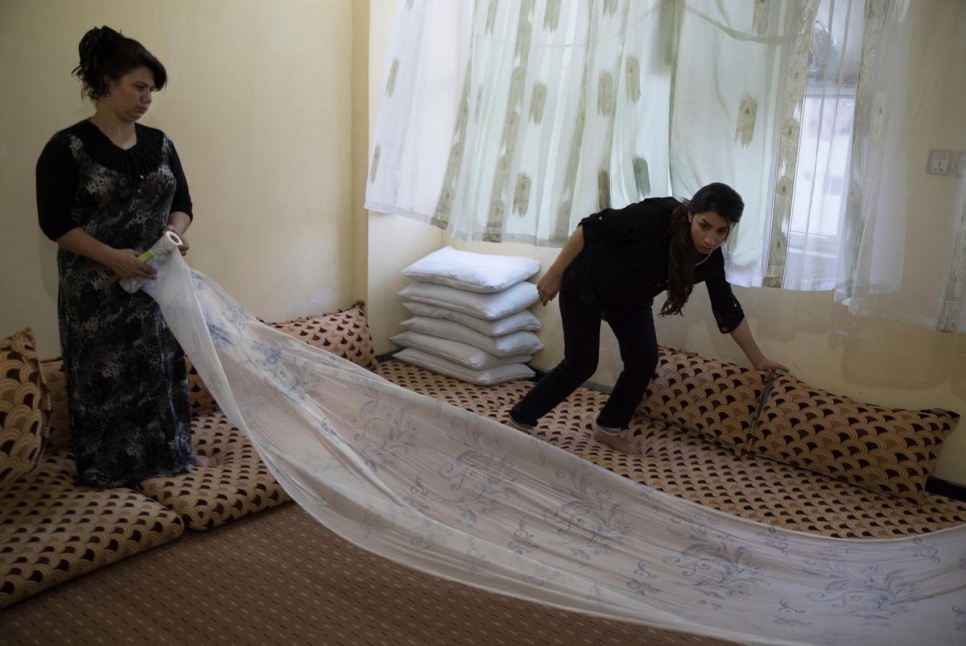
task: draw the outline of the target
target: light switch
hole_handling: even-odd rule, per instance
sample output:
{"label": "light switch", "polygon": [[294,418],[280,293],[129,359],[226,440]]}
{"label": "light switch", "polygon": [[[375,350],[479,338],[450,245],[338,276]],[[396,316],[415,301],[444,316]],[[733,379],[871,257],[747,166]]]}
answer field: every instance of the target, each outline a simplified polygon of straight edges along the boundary
{"label": "light switch", "polygon": [[930,150],[926,172],[930,174],[944,175],[949,173],[953,155],[952,151],[944,150]]}

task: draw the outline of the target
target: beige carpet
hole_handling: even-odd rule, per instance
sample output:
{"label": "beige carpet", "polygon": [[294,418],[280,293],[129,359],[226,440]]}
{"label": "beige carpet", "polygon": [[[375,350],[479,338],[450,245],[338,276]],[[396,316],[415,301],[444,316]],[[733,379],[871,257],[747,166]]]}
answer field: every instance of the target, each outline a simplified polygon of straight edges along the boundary
{"label": "beige carpet", "polygon": [[528,646],[677,645],[706,646],[722,642],[579,615],[499,596],[431,577],[397,565],[348,544],[324,528],[294,504],[287,504],[204,533],[186,532],[182,538],[29,598],[0,612],[0,645],[94,644],[312,644],[324,646]]}

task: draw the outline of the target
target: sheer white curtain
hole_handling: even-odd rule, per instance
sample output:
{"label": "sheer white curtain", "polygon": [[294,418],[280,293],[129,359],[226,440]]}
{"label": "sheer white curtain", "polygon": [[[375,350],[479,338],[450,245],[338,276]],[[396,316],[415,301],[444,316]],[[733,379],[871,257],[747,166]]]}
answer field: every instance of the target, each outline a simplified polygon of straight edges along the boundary
{"label": "sheer white curtain", "polygon": [[675,195],[689,196],[703,185],[716,180],[730,184],[743,196],[746,206],[741,223],[729,240],[728,276],[733,283],[749,286],[762,286],[766,275],[766,242],[772,227],[772,214],[787,211],[793,186],[798,127],[796,109],[804,96],[810,32],[818,4],[816,0],[777,2],[726,2],[690,1],[682,3],[671,107],[671,187]]}
{"label": "sheer white curtain", "polygon": [[[946,176],[930,178],[925,174],[927,146],[918,146],[909,137],[912,128],[943,148],[935,133],[938,124],[942,132],[959,134],[966,133],[966,111],[960,106],[966,95],[966,3],[956,0],[922,2],[871,1],[856,106],[855,138],[850,167],[848,203],[842,229],[842,250],[835,296],[854,313],[900,321],[946,331],[966,331],[966,309],[964,305],[966,245],[963,240],[964,177]],[[918,179],[930,187],[928,194],[917,194],[917,201],[910,200],[910,178]],[[924,54],[941,64],[935,67],[912,67]],[[937,113],[936,106],[958,106],[953,109]],[[955,140],[946,139],[946,146],[955,147]],[[947,117],[950,123],[930,123]]]}
{"label": "sheer white curtain", "polygon": [[[367,195],[368,209],[404,214],[444,227],[454,238],[556,245],[566,239],[579,219],[610,204],[622,205],[668,189],[668,116],[675,16],[673,3],[651,0],[549,0],[469,2],[418,0],[400,2],[389,48],[388,81],[379,106]],[[444,13],[452,17],[449,30],[431,28]]]}
{"label": "sheer white curtain", "polygon": [[525,2],[441,2],[413,0],[400,3],[389,49],[386,86],[379,107],[367,193],[368,209],[402,214],[436,224],[456,239],[525,242],[550,246],[562,243],[582,217],[608,206],[623,206],[651,195],[689,196],[710,181],[725,181],[741,191],[747,205],[745,218],[731,242],[731,280],[744,285],[762,285],[776,178],[784,178],[782,197],[789,204],[796,142],[781,147],[786,155],[778,157],[779,143],[798,132],[788,112],[801,103],[816,1],[720,2],[713,0],[532,0]]}
{"label": "sheer white curtain", "polygon": [[952,332],[966,332],[966,172],[959,179],[955,216],[952,228],[951,247],[948,269],[944,286],[937,328],[941,331]]}
{"label": "sheer white curtain", "polygon": [[779,183],[785,190],[792,188],[792,200],[781,194],[774,204],[765,285],[796,290],[831,290],[838,282],[841,224],[845,215],[856,96],[864,35],[866,0],[822,0],[806,34],[809,44],[804,93],[795,96],[786,108],[788,124],[780,154],[785,160],[785,176]]}

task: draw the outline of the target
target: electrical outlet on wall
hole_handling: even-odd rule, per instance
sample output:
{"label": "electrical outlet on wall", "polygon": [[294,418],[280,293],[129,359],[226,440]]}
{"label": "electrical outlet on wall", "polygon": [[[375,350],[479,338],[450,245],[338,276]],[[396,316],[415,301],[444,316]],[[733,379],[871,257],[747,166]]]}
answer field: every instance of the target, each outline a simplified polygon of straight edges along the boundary
{"label": "electrical outlet on wall", "polygon": [[953,152],[948,150],[931,150],[929,153],[926,172],[930,174],[944,175],[949,173],[953,158]]}

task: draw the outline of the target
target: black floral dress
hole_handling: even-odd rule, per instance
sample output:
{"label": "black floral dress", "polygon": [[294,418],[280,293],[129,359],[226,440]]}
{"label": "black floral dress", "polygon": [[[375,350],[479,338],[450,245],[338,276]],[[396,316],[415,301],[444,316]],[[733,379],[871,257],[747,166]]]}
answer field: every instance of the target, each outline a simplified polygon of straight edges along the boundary
{"label": "black floral dress", "polygon": [[[114,279],[111,270],[94,261],[62,249],[58,253],[59,286],[58,305],[61,342],[69,396],[69,415],[79,484],[97,487],[133,486],[146,478],[183,473],[193,467],[195,457],[190,444],[189,400],[183,351],[167,327],[155,301],[142,292],[127,294]],[[110,247],[146,250],[162,235],[171,212],[181,211],[191,215],[191,202],[181,165],[171,140],[159,130],[137,124],[137,145],[126,151],[115,146],[96,126],[86,120],[53,135],[37,163],[37,197],[41,229],[54,240],[77,226]]]}

